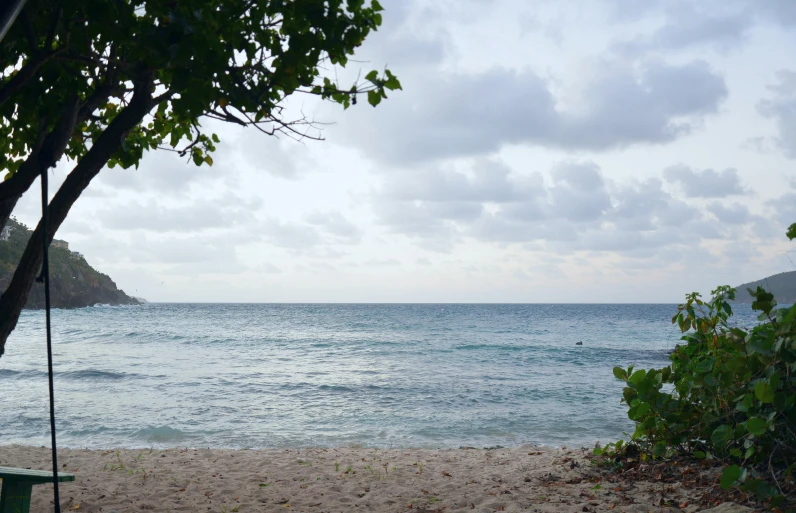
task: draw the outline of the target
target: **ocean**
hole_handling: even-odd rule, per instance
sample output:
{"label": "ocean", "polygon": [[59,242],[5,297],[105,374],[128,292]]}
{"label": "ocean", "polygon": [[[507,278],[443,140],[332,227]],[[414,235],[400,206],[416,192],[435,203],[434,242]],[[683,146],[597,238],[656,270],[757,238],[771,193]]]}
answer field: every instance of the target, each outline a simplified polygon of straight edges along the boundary
{"label": "ocean", "polygon": [[[264,448],[322,446],[413,447],[485,447],[530,444],[577,447],[614,441],[634,428],[620,402],[622,384],[612,376],[612,366],[663,367],[681,334],[670,322],[677,306],[661,304],[586,305],[571,304],[150,304],[138,307],[100,307],[53,311],[56,407],[59,446],[76,448],[157,447]],[[49,435],[44,316],[42,311],[24,311],[0,361],[0,444],[49,445]],[[735,306],[738,324],[751,325],[756,317],[748,305]]]}

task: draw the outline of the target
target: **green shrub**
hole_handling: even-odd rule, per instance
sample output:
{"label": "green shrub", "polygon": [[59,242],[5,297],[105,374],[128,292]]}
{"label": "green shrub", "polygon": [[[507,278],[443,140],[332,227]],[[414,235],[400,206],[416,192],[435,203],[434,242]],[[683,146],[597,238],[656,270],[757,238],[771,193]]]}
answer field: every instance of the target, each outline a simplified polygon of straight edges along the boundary
{"label": "green shrub", "polygon": [[[684,344],[677,346],[670,356],[671,364],[661,369],[642,370],[614,368],[614,375],[626,383],[622,401],[628,405],[628,415],[637,425],[629,443],[647,457],[660,458],[688,455],[698,458],[715,458],[728,462],[720,483],[725,489],[736,484],[760,497],[780,496],[776,475],[792,472],[796,458],[796,380],[794,365],[796,358],[796,306],[778,309],[772,295],[761,288],[750,292],[754,296],[753,309],[760,312],[760,324],[750,329],[733,328],[728,321],[733,314],[730,302],[735,296],[735,289],[725,286],[713,291],[713,300],[703,301],[698,293],[689,294],[672,320],[682,330]],[[605,453],[607,448],[597,448],[595,454]]]}

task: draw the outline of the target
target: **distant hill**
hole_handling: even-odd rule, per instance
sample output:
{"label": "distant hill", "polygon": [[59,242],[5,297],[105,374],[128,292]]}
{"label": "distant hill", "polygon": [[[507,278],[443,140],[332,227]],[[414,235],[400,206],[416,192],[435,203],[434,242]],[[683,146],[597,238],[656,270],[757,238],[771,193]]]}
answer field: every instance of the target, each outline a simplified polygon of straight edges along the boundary
{"label": "distant hill", "polygon": [[[136,305],[140,302],[129,296],[119,289],[110,277],[92,268],[81,254],[70,250],[66,241],[54,240],[50,247],[51,303],[54,308],[78,308],[99,304],[122,305]],[[0,291],[6,291],[32,232],[24,225],[11,218],[0,234]],[[44,309],[44,289],[42,284],[34,282],[25,309]]]}
{"label": "distant hill", "polygon": [[789,304],[796,303],[796,271],[790,271],[781,273],[753,282],[743,284],[736,287],[736,301],[744,303],[751,303],[753,300],[752,296],[747,292],[747,288],[754,290],[759,286],[772,293],[779,304]]}

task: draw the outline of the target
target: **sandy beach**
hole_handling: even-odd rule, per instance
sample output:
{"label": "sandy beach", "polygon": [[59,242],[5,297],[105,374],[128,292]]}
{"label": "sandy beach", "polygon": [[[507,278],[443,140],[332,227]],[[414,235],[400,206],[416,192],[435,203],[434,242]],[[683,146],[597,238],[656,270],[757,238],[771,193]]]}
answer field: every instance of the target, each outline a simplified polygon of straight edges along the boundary
{"label": "sandy beach", "polygon": [[[452,449],[448,450],[344,448],[245,450],[178,449],[156,450],[59,450],[59,463],[64,471],[76,473],[76,482],[61,484],[62,507],[67,511],[96,512],[175,512],[179,511],[246,512],[340,512],[363,511],[388,512],[519,512],[581,512],[614,511],[621,512],[700,511],[704,509],[688,503],[695,496],[693,490],[654,482],[613,483],[591,465],[581,450],[551,449],[528,446],[506,449]],[[0,447],[0,465],[47,470],[51,466],[49,448],[12,445]],[[51,485],[34,486],[31,512],[52,512]]]}

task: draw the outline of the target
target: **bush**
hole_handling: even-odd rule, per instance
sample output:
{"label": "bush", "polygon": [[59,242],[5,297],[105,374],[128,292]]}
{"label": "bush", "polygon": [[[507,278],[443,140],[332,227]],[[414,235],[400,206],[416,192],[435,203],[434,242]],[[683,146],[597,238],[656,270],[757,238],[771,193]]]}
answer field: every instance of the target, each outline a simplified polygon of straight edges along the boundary
{"label": "bush", "polygon": [[[716,458],[728,462],[720,481],[724,489],[736,485],[761,497],[781,496],[777,475],[792,473],[796,459],[796,380],[794,365],[796,358],[796,306],[778,309],[772,295],[761,288],[750,292],[754,296],[753,309],[760,312],[760,324],[748,330],[730,326],[728,321],[733,314],[730,302],[735,296],[735,290],[725,286],[713,291],[712,301],[703,301],[698,293],[689,294],[672,320],[682,330],[684,344],[678,345],[670,356],[671,364],[661,369],[641,370],[614,368],[614,375],[626,383],[622,401],[629,406],[628,416],[637,423],[629,443],[647,457],[658,458],[688,455],[698,458]],[[594,451],[600,455],[607,450],[598,448]],[[624,445],[614,444],[614,449],[621,449]]]}

